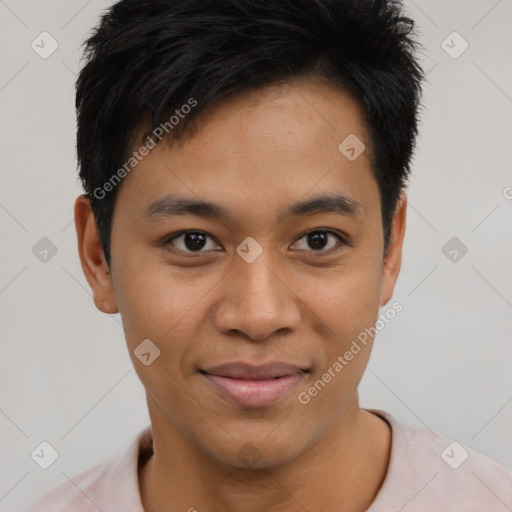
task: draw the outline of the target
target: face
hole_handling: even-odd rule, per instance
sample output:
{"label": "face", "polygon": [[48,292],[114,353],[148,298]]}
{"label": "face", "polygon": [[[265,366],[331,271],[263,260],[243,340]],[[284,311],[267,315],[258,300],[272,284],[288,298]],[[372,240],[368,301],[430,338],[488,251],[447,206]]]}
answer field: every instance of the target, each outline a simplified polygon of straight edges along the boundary
{"label": "face", "polygon": [[[380,308],[389,301],[399,269],[406,199],[400,201],[388,257],[383,261],[383,239],[378,186],[370,170],[370,140],[358,105],[344,92],[309,79],[231,97],[211,107],[199,117],[195,134],[172,146],[162,143],[150,152],[124,180],[116,200],[111,239],[111,276],[107,276],[94,229],[90,213],[78,228],[82,263],[98,307],[107,314],[120,310],[132,361],[146,390],[154,431],[164,432],[217,459],[235,466],[244,466],[244,450],[256,452],[253,463],[266,468],[295,458],[324,437],[334,427],[348,421],[357,407],[357,387],[370,356],[371,338],[357,352],[352,344],[364,329],[374,325]],[[352,133],[367,147],[354,161],[340,151],[339,144]]]}

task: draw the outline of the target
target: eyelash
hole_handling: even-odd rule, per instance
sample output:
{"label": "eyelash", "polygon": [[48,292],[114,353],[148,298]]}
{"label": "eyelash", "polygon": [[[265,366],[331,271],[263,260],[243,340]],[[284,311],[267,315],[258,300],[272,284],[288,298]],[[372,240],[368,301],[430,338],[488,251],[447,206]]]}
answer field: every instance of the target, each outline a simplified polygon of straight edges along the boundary
{"label": "eyelash", "polygon": [[[318,250],[308,249],[309,250],[298,249],[302,252],[308,252],[316,256],[321,256],[325,254],[329,254],[340,249],[344,246],[352,246],[352,243],[335,231],[325,228],[315,228],[300,235],[296,240],[298,241],[310,234],[319,232],[334,236],[339,242],[340,246],[324,250]],[[166,246],[172,244],[173,241],[180,237],[190,233],[196,233],[204,235],[218,244],[221,245],[214,237],[205,232],[198,230],[185,230],[171,235],[163,240],[162,246]],[[200,255],[206,253],[206,251],[183,251],[180,249],[176,249],[181,253],[193,255]]]}

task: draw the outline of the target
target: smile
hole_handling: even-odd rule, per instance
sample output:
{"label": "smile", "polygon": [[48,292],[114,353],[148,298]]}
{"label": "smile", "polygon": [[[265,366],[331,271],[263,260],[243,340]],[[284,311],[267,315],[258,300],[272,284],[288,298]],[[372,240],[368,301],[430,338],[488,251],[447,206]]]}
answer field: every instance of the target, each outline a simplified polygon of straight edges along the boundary
{"label": "smile", "polygon": [[239,363],[234,363],[218,366],[208,370],[201,370],[200,373],[210,386],[231,402],[239,406],[253,408],[271,406],[281,401],[292,392],[309,372],[298,367],[282,363],[278,363],[257,367]]}

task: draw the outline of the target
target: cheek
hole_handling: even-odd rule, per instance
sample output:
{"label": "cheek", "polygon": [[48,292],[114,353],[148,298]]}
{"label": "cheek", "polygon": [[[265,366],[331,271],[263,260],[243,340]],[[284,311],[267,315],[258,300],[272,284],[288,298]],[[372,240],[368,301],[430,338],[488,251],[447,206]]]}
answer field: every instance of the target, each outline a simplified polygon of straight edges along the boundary
{"label": "cheek", "polygon": [[381,283],[381,275],[374,267],[361,264],[357,265],[348,265],[335,271],[311,278],[301,278],[302,286],[301,296],[308,299],[304,300],[314,312],[317,319],[329,329],[332,335],[337,334],[342,341],[356,336],[367,327],[374,324],[378,314]]}
{"label": "cheek", "polygon": [[129,343],[136,343],[138,339],[148,338],[162,341],[176,333],[182,332],[189,326],[198,324],[202,300],[217,286],[222,286],[222,276],[215,272],[201,273],[191,268],[174,268],[164,262],[150,262],[142,263],[133,256],[125,258],[122,264],[122,279],[115,284],[116,294],[121,315]]}
{"label": "cheek", "polygon": [[350,275],[338,276],[317,284],[317,288],[311,290],[308,306],[314,311],[318,330],[323,338],[321,348],[323,355],[305,387],[301,389],[302,394],[297,397],[299,402],[306,407],[306,413],[318,417],[330,418],[333,422],[344,410],[357,388],[369,360],[373,343],[370,329],[374,326],[378,316],[379,298],[379,281],[375,274],[354,272]]}

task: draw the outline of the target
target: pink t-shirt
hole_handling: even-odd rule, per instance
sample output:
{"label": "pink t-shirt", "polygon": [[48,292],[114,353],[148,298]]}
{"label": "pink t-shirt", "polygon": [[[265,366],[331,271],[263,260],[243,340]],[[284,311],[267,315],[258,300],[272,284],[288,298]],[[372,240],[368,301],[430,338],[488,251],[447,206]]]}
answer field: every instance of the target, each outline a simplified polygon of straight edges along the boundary
{"label": "pink t-shirt", "polygon": [[[485,456],[453,441],[443,435],[403,424],[384,411],[370,410],[390,423],[392,438],[390,464],[383,484],[368,512],[510,512],[512,508],[512,472]],[[125,454],[87,470],[56,488],[35,502],[26,512],[128,512],[144,512],[141,502],[138,483],[138,464],[143,464],[152,453],[152,436],[151,427],[147,427],[135,439]]]}

